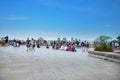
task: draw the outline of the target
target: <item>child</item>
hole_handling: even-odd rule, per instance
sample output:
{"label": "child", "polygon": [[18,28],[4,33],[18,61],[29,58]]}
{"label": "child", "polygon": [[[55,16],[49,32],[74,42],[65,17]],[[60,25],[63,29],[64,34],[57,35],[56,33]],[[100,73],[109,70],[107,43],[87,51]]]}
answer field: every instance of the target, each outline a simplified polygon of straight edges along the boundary
{"label": "child", "polygon": [[76,52],[76,50],[74,46],[73,45],[71,51],[74,52]]}

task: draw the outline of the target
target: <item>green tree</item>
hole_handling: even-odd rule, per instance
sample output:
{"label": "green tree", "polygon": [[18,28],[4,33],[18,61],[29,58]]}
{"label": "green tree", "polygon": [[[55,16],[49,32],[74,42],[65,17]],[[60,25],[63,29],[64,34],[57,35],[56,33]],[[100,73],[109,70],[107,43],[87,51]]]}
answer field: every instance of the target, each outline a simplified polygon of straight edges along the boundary
{"label": "green tree", "polygon": [[103,35],[103,36],[98,37],[96,40],[97,41],[101,44],[99,45],[105,44],[103,43],[107,43],[107,41],[111,39],[111,37]]}
{"label": "green tree", "polygon": [[120,35],[117,37],[117,41],[120,42]]}
{"label": "green tree", "polygon": [[120,34],[117,38],[117,40],[119,43],[120,45]]}

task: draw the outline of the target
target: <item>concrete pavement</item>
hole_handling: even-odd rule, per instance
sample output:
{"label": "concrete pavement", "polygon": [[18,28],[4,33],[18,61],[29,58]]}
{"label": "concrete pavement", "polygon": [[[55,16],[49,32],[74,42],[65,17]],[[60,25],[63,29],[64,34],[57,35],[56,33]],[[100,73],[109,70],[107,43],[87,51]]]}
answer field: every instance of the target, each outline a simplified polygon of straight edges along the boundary
{"label": "concrete pavement", "polygon": [[36,50],[32,52],[27,52],[25,46],[19,48],[7,47],[0,47],[0,80],[120,80],[120,64],[115,63],[104,60],[91,57],[89,57],[87,52],[83,52],[82,49],[78,49],[76,53],[72,52],[61,51],[59,50],[46,49],[43,47],[39,49],[36,48]]}

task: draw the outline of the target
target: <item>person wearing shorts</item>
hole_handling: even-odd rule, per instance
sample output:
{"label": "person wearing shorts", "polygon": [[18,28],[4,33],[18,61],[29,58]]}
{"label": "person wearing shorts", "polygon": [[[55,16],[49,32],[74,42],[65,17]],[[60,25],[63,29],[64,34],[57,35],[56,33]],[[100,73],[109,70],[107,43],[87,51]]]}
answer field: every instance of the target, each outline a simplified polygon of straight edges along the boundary
{"label": "person wearing shorts", "polygon": [[29,38],[28,37],[26,43],[27,51],[31,50],[30,46],[31,46]]}

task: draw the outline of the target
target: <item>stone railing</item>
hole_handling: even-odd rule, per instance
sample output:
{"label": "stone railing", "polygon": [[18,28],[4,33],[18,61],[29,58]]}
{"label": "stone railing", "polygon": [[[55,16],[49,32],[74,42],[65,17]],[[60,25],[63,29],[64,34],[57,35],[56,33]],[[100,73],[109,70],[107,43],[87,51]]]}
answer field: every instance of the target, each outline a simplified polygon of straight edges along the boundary
{"label": "stone railing", "polygon": [[89,56],[96,57],[101,59],[108,60],[114,62],[116,62],[120,64],[120,54],[117,54],[113,52],[108,52],[94,51],[89,51],[88,54],[89,52]]}
{"label": "stone railing", "polygon": [[120,54],[120,50],[114,50],[114,52]]}

